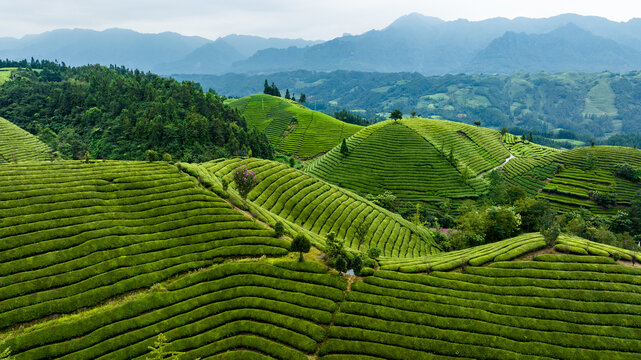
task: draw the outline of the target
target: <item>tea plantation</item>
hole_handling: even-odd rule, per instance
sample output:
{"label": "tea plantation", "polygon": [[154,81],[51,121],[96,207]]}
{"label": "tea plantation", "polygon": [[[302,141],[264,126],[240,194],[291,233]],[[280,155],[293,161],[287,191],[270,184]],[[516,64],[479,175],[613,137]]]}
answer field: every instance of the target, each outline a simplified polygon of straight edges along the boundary
{"label": "tea plantation", "polygon": [[51,148],[42,142],[35,136],[13,124],[0,116],[0,163],[34,160],[49,160],[53,158],[53,153]]}
{"label": "tea plantation", "polygon": [[385,121],[368,127],[355,134],[347,140],[348,153],[341,153],[339,145],[326,154],[308,163],[305,170],[311,174],[334,184],[366,194],[370,193],[374,194],[390,191],[401,200],[428,201],[445,197],[450,198],[475,198],[485,190],[483,182],[477,176],[503,163],[511,155],[503,145],[498,131],[453,122],[427,119],[406,119],[398,121]]}
{"label": "tea plantation", "polygon": [[[272,160],[237,157],[190,164],[155,161],[52,161],[50,149],[12,124],[0,121],[0,150],[25,155],[0,164],[0,359],[158,359],[175,352],[177,359],[591,359],[641,359],[641,266],[641,253],[561,233],[553,242],[537,232],[446,253],[436,231],[406,220],[358,194],[391,191],[403,200],[476,199],[490,186],[483,176],[494,169],[502,172],[509,184],[522,184],[529,194],[547,200],[563,212],[583,207],[609,213],[594,201],[593,193],[616,193],[619,204],[630,205],[640,184],[614,175],[617,163],[641,167],[641,150],[602,146],[564,151],[552,150],[497,131],[451,122],[422,119],[379,122],[349,135],[347,153],[338,146],[306,164],[302,171]],[[331,232],[353,255],[377,246],[382,251],[369,272],[354,276],[327,267],[324,262]],[[259,181],[242,199],[233,174],[242,166],[255,173]],[[315,248],[299,263],[292,238],[307,237]],[[279,222],[285,226],[283,237],[274,229]],[[153,349],[164,352],[154,358]]]}
{"label": "tea plantation", "polygon": [[378,246],[386,256],[408,257],[428,255],[439,251],[434,242],[431,233],[423,227],[418,227],[399,216],[379,207],[351,192],[318,179],[283,164],[267,160],[255,159],[243,160],[239,158],[205,163],[203,166],[216,176],[226,180],[233,184],[233,171],[242,165],[255,172],[261,179],[260,183],[247,195],[247,199],[262,209],[268,211],[268,223],[282,221],[288,223],[291,233],[305,232],[309,234],[319,248],[324,248],[324,236],[333,231],[338,238],[344,240],[348,248],[358,250],[358,241],[354,233],[361,223],[369,224],[362,249]]}
{"label": "tea plantation", "polygon": [[328,151],[341,142],[343,138],[348,138],[363,127],[343,122],[325,114],[311,110],[293,101],[269,95],[254,95],[236,100],[230,100],[225,103],[239,111],[247,120],[248,127],[253,127],[264,132],[277,151],[305,158],[313,157]]}

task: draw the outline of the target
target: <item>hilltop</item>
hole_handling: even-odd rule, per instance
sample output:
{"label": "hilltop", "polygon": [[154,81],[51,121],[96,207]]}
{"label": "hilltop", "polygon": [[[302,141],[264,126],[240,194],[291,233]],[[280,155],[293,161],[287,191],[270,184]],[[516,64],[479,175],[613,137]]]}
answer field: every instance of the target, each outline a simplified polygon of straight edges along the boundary
{"label": "hilltop", "polygon": [[323,113],[312,110],[294,101],[275,96],[258,94],[239,99],[226,100],[225,104],[239,111],[245,117],[248,127],[264,132],[275,150],[305,158],[311,158],[328,151],[344,139],[349,137],[362,128],[361,126],[350,124],[343,122]]}
{"label": "hilltop", "polygon": [[390,191],[402,200],[412,200],[431,201],[441,198],[475,198],[485,191],[484,184],[480,179],[480,175],[502,164],[510,155],[501,142],[501,135],[498,131],[449,121],[413,118],[396,121],[391,120],[378,123],[362,129],[347,140],[349,151],[347,155],[341,154],[339,145],[326,154],[306,164],[305,171],[327,181],[364,194],[377,194]]}
{"label": "hilltop", "polygon": [[[584,138],[600,138],[619,133],[638,133],[641,129],[641,103],[637,95],[641,90],[641,77],[638,72],[619,74],[609,72],[589,73],[515,73],[507,75],[495,74],[463,74],[435,76],[427,76],[416,73],[386,73],[364,72],[360,69],[356,71],[319,72],[315,71],[288,71],[269,75],[270,80],[297,93],[313,94],[316,108],[329,114],[342,109],[353,111],[369,119],[387,119],[394,109],[399,109],[405,114],[410,114],[414,111],[421,117],[449,119],[470,124],[480,120],[483,126],[497,129],[517,127],[542,133],[536,140],[543,141],[542,136],[554,138],[563,142],[572,142],[579,134]],[[265,75],[227,74],[222,76],[180,75],[177,79],[199,82],[205,89],[212,88],[221,94],[229,96],[246,96],[259,91]],[[575,133],[560,132],[561,128]]]}

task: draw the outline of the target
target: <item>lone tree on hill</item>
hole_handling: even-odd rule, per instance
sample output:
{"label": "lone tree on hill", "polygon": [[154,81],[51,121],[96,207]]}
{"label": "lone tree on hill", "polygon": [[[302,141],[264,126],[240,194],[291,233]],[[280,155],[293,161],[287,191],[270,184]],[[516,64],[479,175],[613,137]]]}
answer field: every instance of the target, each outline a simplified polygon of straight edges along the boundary
{"label": "lone tree on hill", "polygon": [[346,142],[345,138],[343,138],[340,149],[340,153],[344,156],[346,156],[349,154],[349,150],[347,145]]}
{"label": "lone tree on hill", "polygon": [[302,94],[299,97],[299,103],[304,104],[306,101],[306,95],[304,93],[300,93]]}
{"label": "lone tree on hill", "polygon": [[290,95],[289,90],[287,87],[285,95],[285,99],[289,99],[288,100],[291,98]]}
{"label": "lone tree on hill", "polygon": [[390,117],[390,119],[392,119],[396,121],[400,119],[402,119],[403,115],[401,111],[399,109],[395,109],[395,110],[391,112]]}
{"label": "lone tree on hill", "polygon": [[474,120],[474,125],[479,126],[481,125],[481,121],[477,121],[479,120],[475,121]]}
{"label": "lone tree on hill", "polygon": [[247,194],[260,182],[260,180],[255,172],[247,169],[246,165],[242,165],[235,170],[233,177],[235,182],[239,193],[243,199],[246,199]]}
{"label": "lone tree on hill", "polygon": [[303,262],[304,261],[303,254],[309,252],[311,248],[311,244],[309,240],[303,235],[297,235],[293,240],[291,244],[291,251],[299,252],[299,262]]}

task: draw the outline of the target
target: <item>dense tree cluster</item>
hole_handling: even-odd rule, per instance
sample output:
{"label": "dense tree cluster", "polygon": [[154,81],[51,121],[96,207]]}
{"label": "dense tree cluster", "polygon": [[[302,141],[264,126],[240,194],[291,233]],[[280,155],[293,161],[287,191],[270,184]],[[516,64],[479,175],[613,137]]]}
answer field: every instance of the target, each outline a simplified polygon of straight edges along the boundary
{"label": "dense tree cluster", "polygon": [[[272,82],[270,86],[267,79],[265,79],[264,88],[264,89],[263,93],[269,95],[280,97],[281,97],[281,94],[277,86]],[[289,93],[288,89],[287,91],[287,95]]]}
{"label": "dense tree cluster", "polygon": [[333,117],[344,122],[363,126],[367,126],[371,123],[363,117],[355,114],[347,110],[342,110],[334,112]]}
{"label": "dense tree cluster", "polygon": [[129,70],[123,67],[86,66],[74,68],[48,61],[16,62],[0,61],[0,67],[17,66],[22,70],[12,72],[12,80],[0,85],[0,115],[38,136],[66,158],[82,158],[87,150],[93,159],[145,159],[147,149],[169,154],[176,160],[195,162],[210,160],[217,157],[235,155],[252,155],[257,157],[272,158],[273,151],[264,134],[248,128],[244,119],[238,112],[224,105],[222,98],[212,92],[204,93],[198,84],[191,82],[179,82],[148,73]]}

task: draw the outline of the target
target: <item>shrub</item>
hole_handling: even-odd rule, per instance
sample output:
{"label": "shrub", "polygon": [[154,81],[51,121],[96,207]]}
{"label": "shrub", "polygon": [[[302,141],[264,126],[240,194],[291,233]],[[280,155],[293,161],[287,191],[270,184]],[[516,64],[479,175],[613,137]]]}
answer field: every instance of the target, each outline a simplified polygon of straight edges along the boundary
{"label": "shrub", "polygon": [[279,238],[283,236],[284,232],[284,226],[282,222],[281,221],[277,221],[274,226],[275,233],[275,237]]}
{"label": "shrub", "polygon": [[613,172],[615,176],[634,182],[638,182],[641,178],[641,170],[630,165],[626,163],[616,165]]}
{"label": "shrub", "polygon": [[612,257],[614,261],[619,261],[621,258],[621,254],[617,252],[613,252],[615,253],[612,253]]}
{"label": "shrub", "polygon": [[602,193],[598,191],[589,192],[590,199],[594,201],[595,203],[603,208],[609,209],[616,205],[616,194],[610,193]]}
{"label": "shrub", "polygon": [[223,178],[222,181],[222,187],[224,191],[227,191],[229,183],[229,181],[227,179]]}
{"label": "shrub", "polygon": [[381,249],[375,246],[370,248],[369,248],[367,252],[368,257],[372,259],[376,259],[380,256],[382,252]]}
{"label": "shrub", "polygon": [[374,269],[366,266],[367,267],[363,267],[360,271],[359,276],[370,276],[374,274]]}
{"label": "shrub", "polygon": [[162,157],[164,161],[171,164],[172,162],[173,164],[173,159],[171,155],[168,153],[164,153]]}
{"label": "shrub", "polygon": [[154,342],[154,346],[147,347],[151,350],[150,354],[152,357],[145,358],[148,360],[159,360],[170,359],[174,360],[178,359],[182,352],[168,351],[164,350],[167,346],[167,340],[164,334],[160,333],[157,338],[158,339]]}
{"label": "shrub", "polygon": [[233,175],[239,193],[243,199],[246,199],[247,195],[260,181],[260,180],[254,171],[248,170],[245,165],[241,165],[241,166],[237,168]]}
{"label": "shrub", "polygon": [[146,154],[147,158],[148,161],[151,162],[157,161],[158,157],[158,153],[155,151],[151,150],[147,150]]}
{"label": "shrub", "polygon": [[333,264],[337,259],[339,257],[345,252],[344,247],[344,242],[341,240],[339,240],[334,232],[330,232],[326,238],[326,246],[325,253],[327,257],[329,263]]}
{"label": "shrub", "polygon": [[91,158],[90,155],[91,154],[87,151],[85,151],[84,158],[85,163],[89,163]]}

